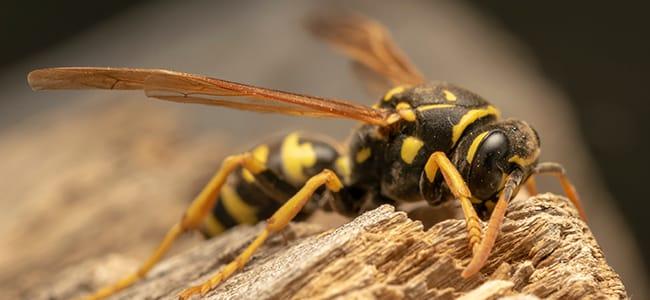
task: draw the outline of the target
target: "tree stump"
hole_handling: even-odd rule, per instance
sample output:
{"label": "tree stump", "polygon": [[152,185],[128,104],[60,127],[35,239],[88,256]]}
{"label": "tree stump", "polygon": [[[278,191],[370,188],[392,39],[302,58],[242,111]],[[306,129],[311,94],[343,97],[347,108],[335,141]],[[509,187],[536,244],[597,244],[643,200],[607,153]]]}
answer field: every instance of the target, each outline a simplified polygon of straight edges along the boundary
{"label": "tree stump", "polygon": [[[444,220],[425,231],[421,222],[410,220],[404,212],[396,212],[392,206],[383,206],[362,215],[342,226],[325,232],[322,227],[307,223],[293,223],[286,231],[288,243],[279,235],[271,238],[244,269],[206,295],[206,299],[495,299],[539,299],[627,298],[626,291],[618,275],[606,262],[602,252],[586,224],[578,218],[575,210],[565,198],[549,194],[514,199],[509,205],[508,214],[487,265],[474,277],[463,279],[460,274],[470,258],[464,220]],[[200,283],[236,256],[264,225],[237,227],[194,248],[165,260],[144,280],[114,296],[115,299],[175,299],[177,294],[188,286]],[[138,264],[132,260],[111,256],[101,261],[87,262],[63,272],[53,284],[34,291],[30,298],[47,299],[62,299],[80,296],[118,278]]]}

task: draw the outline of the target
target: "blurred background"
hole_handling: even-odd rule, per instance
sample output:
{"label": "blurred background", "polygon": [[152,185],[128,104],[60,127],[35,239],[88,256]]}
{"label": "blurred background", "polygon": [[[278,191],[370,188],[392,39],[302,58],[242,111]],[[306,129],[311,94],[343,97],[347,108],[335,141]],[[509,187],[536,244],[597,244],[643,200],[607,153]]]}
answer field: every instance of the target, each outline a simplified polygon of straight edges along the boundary
{"label": "blurred background", "polygon": [[[109,66],[166,68],[308,94],[349,99],[366,104],[374,103],[349,70],[347,61],[308,35],[302,26],[305,16],[315,11],[350,10],[378,19],[390,29],[397,41],[428,78],[453,82],[478,92],[501,108],[505,115],[530,121],[542,135],[543,159],[564,163],[583,197],[593,231],[611,265],[621,275],[631,297],[644,299],[650,296],[647,291],[650,244],[647,213],[650,205],[642,191],[648,172],[647,146],[648,112],[649,27],[642,8],[607,4],[567,2],[534,4],[515,1],[381,1],[318,1],[196,1],[188,2],[114,1],[93,5],[86,1],[4,1],[0,13],[0,30],[5,45],[0,48],[0,243],[0,294],[26,298],[35,286],[47,286],[63,268],[115,253],[138,259],[147,254],[225,155],[242,150],[272,135],[297,129],[322,132],[343,141],[354,124],[346,121],[313,120],[230,111],[215,108],[148,101],[139,93],[65,92],[35,93],[28,89],[25,78],[30,69],[52,66]],[[197,237],[186,237],[179,249],[200,241]],[[557,183],[544,181],[545,190],[558,191]]]}

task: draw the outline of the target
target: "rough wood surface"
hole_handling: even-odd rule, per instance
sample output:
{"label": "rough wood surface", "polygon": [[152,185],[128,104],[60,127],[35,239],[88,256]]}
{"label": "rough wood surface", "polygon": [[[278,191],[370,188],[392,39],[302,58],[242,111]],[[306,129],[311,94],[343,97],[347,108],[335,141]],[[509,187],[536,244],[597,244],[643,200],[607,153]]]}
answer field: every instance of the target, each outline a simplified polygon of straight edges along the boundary
{"label": "rough wood surface", "polygon": [[[428,298],[449,299],[535,299],[539,298],[572,299],[595,298],[627,298],[625,288],[614,270],[607,264],[600,249],[587,226],[576,217],[576,212],[564,198],[549,194],[513,200],[493,253],[481,274],[469,279],[461,279],[460,272],[469,259],[464,224],[462,220],[445,220],[425,231],[420,221],[413,221],[401,212],[395,212],[392,206],[384,206],[364,214],[343,226],[325,232],[318,226],[305,223],[294,224],[286,231],[290,242],[285,244],[280,236],[273,237],[243,270],[207,295],[207,299],[420,299]],[[202,281],[237,254],[259,229],[259,227],[238,227],[215,239],[165,261],[143,281],[117,295],[115,299],[172,299],[185,287]],[[125,270],[135,266],[133,261],[112,256],[100,262],[89,262],[65,271],[53,285],[34,292],[30,297],[42,299],[58,299],[78,296],[117,277]]]}
{"label": "rough wood surface", "polygon": [[[144,258],[159,241],[166,230],[179,218],[187,204],[201,188],[220,163],[221,143],[228,140],[215,135],[192,134],[179,121],[177,114],[164,107],[150,110],[148,114],[141,114],[147,103],[133,99],[114,103],[86,105],[49,113],[14,129],[0,134],[0,157],[6,158],[0,166],[0,174],[6,175],[0,182],[0,294],[0,299],[28,298],[26,292],[58,277],[60,270],[116,251],[130,257]],[[187,235],[173,251],[182,250],[184,246],[201,240]]]}

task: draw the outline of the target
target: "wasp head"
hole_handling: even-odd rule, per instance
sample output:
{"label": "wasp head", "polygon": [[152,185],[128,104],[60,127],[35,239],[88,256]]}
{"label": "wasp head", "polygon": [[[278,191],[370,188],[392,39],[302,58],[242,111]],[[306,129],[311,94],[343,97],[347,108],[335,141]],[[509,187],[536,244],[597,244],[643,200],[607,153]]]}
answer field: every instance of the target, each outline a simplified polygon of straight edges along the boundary
{"label": "wasp head", "polygon": [[509,175],[516,171],[521,174],[522,180],[528,177],[537,163],[540,152],[540,143],[538,135],[532,127],[524,121],[509,119],[482,125],[474,128],[462,138],[454,154],[453,160],[466,181],[474,198],[482,203],[496,200],[500,191],[502,190]]}

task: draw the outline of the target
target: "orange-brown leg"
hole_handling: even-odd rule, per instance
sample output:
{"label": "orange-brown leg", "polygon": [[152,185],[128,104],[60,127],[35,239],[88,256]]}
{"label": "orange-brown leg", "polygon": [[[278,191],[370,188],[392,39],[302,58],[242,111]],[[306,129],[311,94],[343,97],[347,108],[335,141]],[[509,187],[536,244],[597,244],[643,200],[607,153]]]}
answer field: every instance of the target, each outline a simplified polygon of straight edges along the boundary
{"label": "orange-brown leg", "polygon": [[528,192],[529,196],[534,196],[538,194],[538,191],[536,181],[533,174],[528,179],[525,184],[526,191]]}
{"label": "orange-brown leg", "polygon": [[545,162],[537,165],[534,170],[533,169],[534,174],[548,174],[556,176],[560,183],[566,195],[576,208],[582,220],[587,221],[587,217],[583,207],[579,196],[575,188],[566,175],[566,171],[560,164],[549,162]]}
{"label": "orange-brown leg", "polygon": [[223,161],[222,166],[191,204],[185,212],[181,220],[170,229],[159,246],[143,264],[139,267],[137,271],[125,277],[114,284],[104,287],[93,294],[87,297],[87,299],[102,299],[111,295],[131,285],[146,275],[151,269],[164,255],[169,249],[175,240],[183,233],[187,231],[199,228],[205,218],[212,210],[218,198],[217,196],[228,176],[231,173],[239,167],[243,167],[252,173],[257,174],[265,169],[264,165],[260,162],[254,159],[252,155],[248,153],[238,155],[230,156]]}
{"label": "orange-brown leg", "polygon": [[465,279],[477,273],[484,265],[491,252],[501,227],[509,201],[514,196],[523,176],[521,171],[515,171],[507,177],[504,187],[500,193],[499,198],[494,208],[490,217],[484,238],[478,246],[472,259],[465,269],[461,274]]}
{"label": "orange-brown leg", "polygon": [[478,249],[478,245],[481,241],[482,237],[482,228],[476,212],[471,202],[471,193],[464,180],[456,168],[443,152],[434,152],[429,158],[425,166],[425,172],[433,178],[437,171],[440,170],[447,185],[454,196],[459,200],[465,217],[469,240],[470,247],[475,255]]}
{"label": "orange-brown leg", "polygon": [[199,285],[184,290],[179,296],[182,299],[188,299],[194,295],[203,295],[218,285],[246,264],[254,253],[266,240],[271,234],[279,232],[285,228],[293,218],[297,215],[319,187],[325,185],[327,189],[333,192],[337,192],[343,187],[339,178],[331,170],[325,170],[310,178],[300,190],[277,210],[267,221],[266,227],[262,231],[240,255],[205,282]]}

